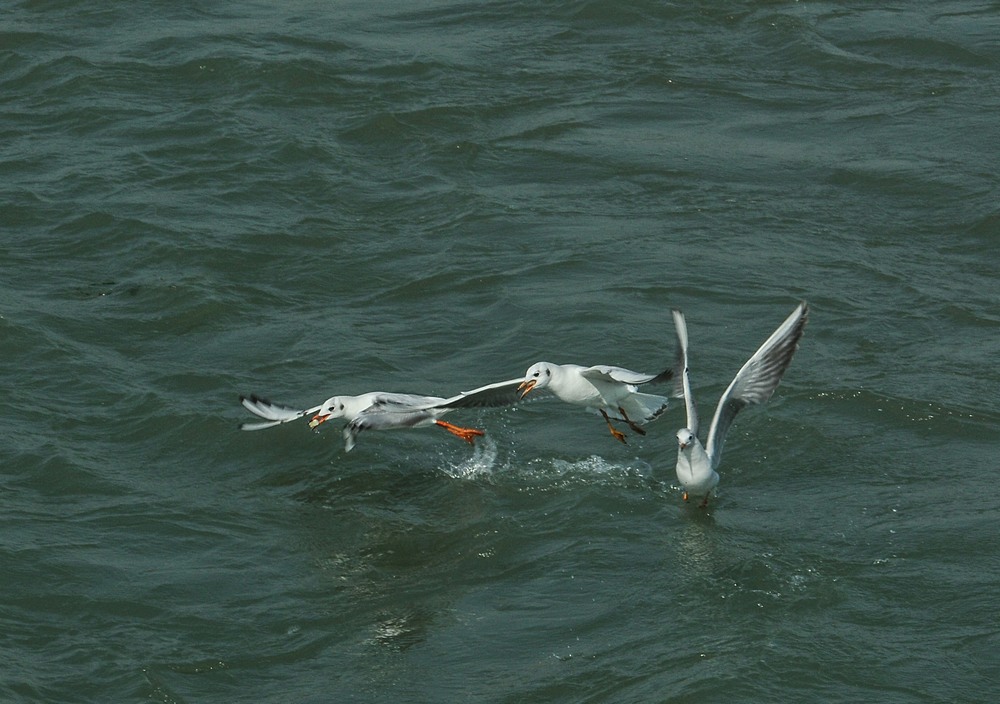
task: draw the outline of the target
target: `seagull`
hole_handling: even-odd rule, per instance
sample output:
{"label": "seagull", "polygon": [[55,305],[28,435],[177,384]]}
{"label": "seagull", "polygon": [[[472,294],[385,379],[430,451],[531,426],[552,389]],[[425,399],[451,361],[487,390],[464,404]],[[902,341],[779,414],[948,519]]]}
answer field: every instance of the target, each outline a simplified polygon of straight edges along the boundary
{"label": "seagull", "polygon": [[691,494],[704,496],[700,506],[706,508],[709,495],[719,482],[718,468],[727,432],[737,414],[746,406],[764,403],[772,396],[794,355],[808,318],[808,304],[802,301],[740,369],[720,399],[710,426],[706,447],[698,439],[698,418],[696,406],[692,395],[688,361],[688,338],[685,318],[681,310],[672,310],[678,340],[676,394],[685,398],[688,426],[677,431],[678,451],[676,474],[684,489],[683,498],[686,502]]}
{"label": "seagull", "polygon": [[474,439],[485,434],[482,430],[458,426],[439,419],[444,414],[457,408],[480,408],[510,405],[518,401],[518,389],[521,379],[511,379],[464,392],[450,398],[383,392],[372,392],[354,396],[343,395],[330,397],[320,405],[305,409],[297,409],[267,400],[256,395],[240,396],[241,403],[247,410],[264,419],[264,422],[244,423],[239,427],[243,430],[259,430],[310,416],[309,427],[314,428],[331,419],[344,418],[348,421],[343,431],[346,452],[354,448],[358,434],[364,430],[382,430],[436,425],[473,445]]}
{"label": "seagull", "polygon": [[519,388],[522,398],[533,390],[548,389],[562,401],[597,411],[602,415],[612,435],[622,443],[626,443],[625,434],[614,427],[612,421],[624,422],[634,431],[641,435],[647,434],[639,425],[655,419],[668,408],[669,398],[638,392],[638,385],[669,380],[673,374],[673,369],[667,370],[660,374],[645,374],[614,366],[601,365],[588,367],[572,364],[561,365],[542,361],[533,364],[527,371]]}

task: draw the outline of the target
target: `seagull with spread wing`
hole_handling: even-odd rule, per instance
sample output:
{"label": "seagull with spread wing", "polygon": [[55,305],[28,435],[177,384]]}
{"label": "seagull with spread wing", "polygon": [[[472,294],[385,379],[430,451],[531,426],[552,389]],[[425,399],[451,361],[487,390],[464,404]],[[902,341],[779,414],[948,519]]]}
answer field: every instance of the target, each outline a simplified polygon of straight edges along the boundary
{"label": "seagull with spread wing", "polygon": [[473,445],[475,438],[484,435],[483,430],[461,427],[439,419],[454,409],[496,407],[510,405],[519,400],[518,389],[522,379],[515,379],[488,385],[464,392],[450,398],[383,392],[372,392],[354,396],[333,396],[313,408],[299,409],[272,402],[255,395],[239,397],[246,410],[266,420],[262,422],[245,423],[240,426],[242,430],[259,430],[310,416],[309,427],[314,428],[329,420],[343,418],[348,422],[343,431],[346,452],[354,448],[358,434],[364,430],[383,430],[436,425]]}
{"label": "seagull with spread wing", "polygon": [[702,445],[698,438],[698,415],[691,388],[688,360],[688,336],[684,314],[678,310],[673,311],[678,344],[677,367],[675,371],[676,395],[684,397],[687,414],[687,426],[677,431],[678,451],[676,475],[684,489],[683,497],[686,502],[690,495],[703,497],[701,507],[707,506],[708,498],[719,482],[718,468],[726,435],[737,414],[745,407],[766,402],[771,397],[791,362],[808,318],[808,305],[803,301],[746,362],[736,375],[718,402],[709,430],[706,445]]}

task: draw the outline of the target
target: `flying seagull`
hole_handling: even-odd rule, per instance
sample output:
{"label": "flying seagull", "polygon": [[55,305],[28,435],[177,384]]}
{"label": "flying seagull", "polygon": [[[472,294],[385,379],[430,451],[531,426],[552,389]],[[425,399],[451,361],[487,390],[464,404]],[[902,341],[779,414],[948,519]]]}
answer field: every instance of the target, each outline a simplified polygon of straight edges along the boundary
{"label": "flying seagull", "polygon": [[602,365],[587,367],[571,364],[560,365],[547,362],[537,362],[528,369],[520,386],[521,398],[534,390],[548,389],[562,401],[599,412],[603,417],[612,435],[622,443],[626,443],[625,434],[614,427],[612,421],[624,422],[635,432],[641,435],[646,434],[640,425],[655,419],[668,408],[669,398],[639,392],[638,387],[644,384],[669,380],[673,374],[672,369],[657,375],[640,373],[619,367]]}
{"label": "flying seagull", "polygon": [[343,395],[330,397],[320,405],[305,409],[297,409],[253,395],[240,397],[241,403],[247,410],[264,419],[264,422],[244,423],[239,427],[244,430],[259,430],[310,416],[309,427],[314,428],[329,420],[343,418],[347,421],[343,431],[346,452],[354,448],[357,434],[364,430],[383,430],[436,425],[473,445],[475,438],[484,435],[483,430],[461,427],[439,419],[453,409],[494,407],[510,405],[518,400],[518,389],[521,379],[512,379],[464,392],[450,398],[383,392],[372,392],[354,396]]}

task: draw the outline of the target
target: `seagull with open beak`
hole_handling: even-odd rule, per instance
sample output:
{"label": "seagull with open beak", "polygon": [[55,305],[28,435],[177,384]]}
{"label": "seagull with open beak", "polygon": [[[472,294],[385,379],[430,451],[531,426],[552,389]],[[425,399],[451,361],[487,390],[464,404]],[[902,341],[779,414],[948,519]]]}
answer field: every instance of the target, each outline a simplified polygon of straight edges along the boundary
{"label": "seagull with open beak", "polygon": [[672,377],[673,369],[657,374],[644,374],[619,367],[602,365],[587,367],[571,364],[562,365],[546,362],[538,362],[530,367],[518,388],[522,398],[532,391],[547,389],[562,401],[598,412],[602,415],[612,436],[626,444],[626,435],[613,426],[613,422],[625,423],[632,431],[645,436],[645,430],[639,426],[655,419],[667,410],[669,401],[666,397],[639,392],[640,385],[668,380]]}
{"label": "seagull with open beak", "polygon": [[242,430],[259,430],[310,416],[309,427],[314,428],[332,419],[344,418],[347,422],[344,428],[345,452],[354,448],[357,435],[364,430],[382,430],[419,427],[435,425],[473,445],[475,438],[485,434],[481,429],[461,427],[439,419],[454,409],[496,407],[517,403],[520,379],[512,379],[464,392],[450,398],[381,392],[372,392],[354,396],[332,396],[318,406],[301,410],[275,403],[254,395],[247,397],[241,396],[241,402],[246,409],[265,420],[264,422],[245,423],[240,426]]}

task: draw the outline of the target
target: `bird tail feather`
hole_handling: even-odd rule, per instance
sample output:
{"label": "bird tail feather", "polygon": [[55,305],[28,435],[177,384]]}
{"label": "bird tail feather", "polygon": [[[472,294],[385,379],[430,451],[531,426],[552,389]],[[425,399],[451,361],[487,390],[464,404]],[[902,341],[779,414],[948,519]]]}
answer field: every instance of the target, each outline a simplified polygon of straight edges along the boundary
{"label": "bird tail feather", "polygon": [[645,423],[654,420],[667,410],[669,403],[668,398],[652,394],[634,393],[623,401],[621,405],[631,421],[638,423]]}

